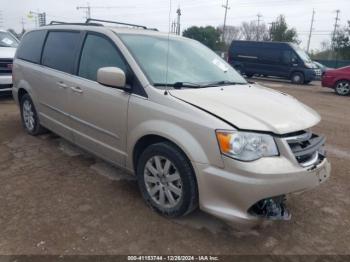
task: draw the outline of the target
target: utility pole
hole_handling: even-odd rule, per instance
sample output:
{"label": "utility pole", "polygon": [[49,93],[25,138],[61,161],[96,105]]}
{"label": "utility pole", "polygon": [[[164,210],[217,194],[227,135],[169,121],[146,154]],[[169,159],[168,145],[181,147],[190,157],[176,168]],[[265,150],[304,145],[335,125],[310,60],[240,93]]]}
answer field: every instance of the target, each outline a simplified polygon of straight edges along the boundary
{"label": "utility pole", "polygon": [[177,21],[176,34],[179,35],[180,35],[180,25],[181,11],[180,7],[179,7],[176,12],[177,14]]}
{"label": "utility pole", "polygon": [[225,36],[226,26],[227,12],[230,8],[228,4],[228,0],[226,0],[226,4],[221,6],[224,8],[225,8],[224,22],[223,26],[222,41],[225,42]]}
{"label": "utility pole", "polygon": [[309,53],[310,46],[313,29],[314,19],[315,14],[315,10],[313,8],[311,23],[309,35],[308,40],[307,49],[307,53]]}
{"label": "utility pole", "polygon": [[90,19],[91,17],[91,7],[89,3],[88,2],[86,6],[77,6],[76,9],[79,10],[85,10],[86,14],[86,19]]}
{"label": "utility pole", "polygon": [[335,39],[338,26],[338,23],[340,19],[339,20],[339,16],[340,10],[338,10],[340,9],[336,10],[336,16],[335,20],[334,29],[332,37],[332,48],[334,51],[335,47]]}
{"label": "utility pole", "polygon": [[3,14],[1,9],[0,11],[0,28],[4,27],[3,26]]}
{"label": "utility pole", "polygon": [[258,19],[257,22],[257,41],[260,41],[260,20],[261,22],[260,18],[263,16],[261,14],[257,14]]}
{"label": "utility pole", "polygon": [[22,34],[25,30],[25,22],[23,16],[21,19],[22,30]]}
{"label": "utility pole", "polygon": [[270,24],[269,35],[270,33],[270,41],[272,41],[272,33],[275,28],[276,22],[272,22],[268,24]]}
{"label": "utility pole", "polygon": [[87,19],[91,18],[92,10],[93,9],[110,9],[119,8],[117,9],[126,8],[134,8],[134,6],[90,6],[90,5],[88,2],[86,6],[77,6],[76,9],[79,10],[85,10],[86,15],[86,19]]}

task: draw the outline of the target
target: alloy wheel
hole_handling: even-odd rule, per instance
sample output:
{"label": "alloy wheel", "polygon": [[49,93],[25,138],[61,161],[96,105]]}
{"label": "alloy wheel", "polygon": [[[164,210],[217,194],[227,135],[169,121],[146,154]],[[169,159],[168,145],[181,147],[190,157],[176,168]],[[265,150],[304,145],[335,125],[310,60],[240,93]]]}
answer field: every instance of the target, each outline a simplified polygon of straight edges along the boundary
{"label": "alloy wheel", "polygon": [[162,156],[156,155],[149,159],[146,164],[144,170],[144,178],[147,191],[152,200],[157,204],[163,208],[172,208],[176,206],[181,200],[183,194],[182,185],[182,181],[177,169],[173,163],[168,159]]}
{"label": "alloy wheel", "polygon": [[29,100],[25,100],[22,106],[23,118],[26,127],[29,131],[33,131],[35,127],[35,120],[34,115],[33,106]]}
{"label": "alloy wheel", "polygon": [[348,95],[350,92],[350,86],[349,82],[341,82],[337,84],[336,89],[337,93],[341,95]]}

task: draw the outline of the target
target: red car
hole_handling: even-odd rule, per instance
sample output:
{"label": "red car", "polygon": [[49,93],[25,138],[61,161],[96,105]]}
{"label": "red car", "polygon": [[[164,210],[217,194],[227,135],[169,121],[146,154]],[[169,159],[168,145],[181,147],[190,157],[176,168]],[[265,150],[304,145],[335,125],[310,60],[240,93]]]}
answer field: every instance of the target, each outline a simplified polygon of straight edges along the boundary
{"label": "red car", "polygon": [[349,66],[337,69],[327,70],[322,77],[322,85],[323,87],[327,87],[335,89],[335,90],[338,95],[345,96],[350,95],[350,66]]}

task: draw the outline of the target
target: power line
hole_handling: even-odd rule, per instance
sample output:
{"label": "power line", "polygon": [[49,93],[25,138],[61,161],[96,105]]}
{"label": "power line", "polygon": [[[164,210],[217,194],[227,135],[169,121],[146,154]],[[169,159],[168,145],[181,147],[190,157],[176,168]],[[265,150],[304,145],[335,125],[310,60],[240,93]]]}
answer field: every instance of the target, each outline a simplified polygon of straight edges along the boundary
{"label": "power line", "polygon": [[307,52],[309,52],[311,40],[313,30],[314,18],[315,14],[315,10],[313,8],[311,23],[309,35],[308,40],[307,48]]}

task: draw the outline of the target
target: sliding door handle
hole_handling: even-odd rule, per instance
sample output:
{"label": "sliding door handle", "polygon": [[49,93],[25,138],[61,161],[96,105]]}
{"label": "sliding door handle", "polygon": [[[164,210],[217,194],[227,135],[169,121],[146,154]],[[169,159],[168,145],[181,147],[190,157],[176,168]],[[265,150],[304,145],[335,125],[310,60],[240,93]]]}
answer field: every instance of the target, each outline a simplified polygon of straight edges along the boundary
{"label": "sliding door handle", "polygon": [[79,93],[83,93],[83,90],[79,87],[70,87],[73,92]]}

